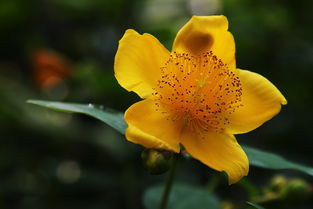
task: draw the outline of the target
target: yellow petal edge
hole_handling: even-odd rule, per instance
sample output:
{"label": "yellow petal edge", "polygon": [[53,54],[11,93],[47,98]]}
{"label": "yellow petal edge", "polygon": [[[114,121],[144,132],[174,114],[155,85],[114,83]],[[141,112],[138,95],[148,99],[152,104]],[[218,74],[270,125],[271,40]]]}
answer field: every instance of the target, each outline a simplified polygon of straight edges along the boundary
{"label": "yellow petal edge", "polygon": [[125,113],[124,117],[129,127],[126,130],[126,138],[130,141],[141,145],[148,148],[165,149],[170,150],[174,152],[180,152],[179,140],[179,136],[181,127],[176,123],[171,120],[167,120],[167,115],[162,113],[162,110],[156,112],[156,107],[153,100],[149,99],[145,99],[132,105]]}
{"label": "yellow petal edge", "polygon": [[160,76],[160,68],[166,61],[169,57],[170,52],[166,49],[164,47],[156,38],[149,34],[140,35],[136,31],[129,29],[125,33],[119,42],[117,53],[116,53],[114,66],[115,76],[119,84],[124,88],[129,91],[133,91],[138,94],[141,98],[145,98],[151,95],[156,84],[157,80]]}
{"label": "yellow petal edge", "polygon": [[257,128],[280,112],[281,106],[287,104],[287,100],[285,98],[277,88],[267,79],[259,74],[250,71],[244,70],[239,70],[239,74],[240,80],[242,84],[242,98],[241,96],[243,106],[239,108],[233,113],[228,116],[230,123],[227,128],[227,131],[232,134],[240,134],[249,132]]}
{"label": "yellow petal edge", "polygon": [[245,153],[238,143],[237,144],[236,138],[232,135],[224,133],[217,133],[212,130],[206,133],[198,134],[191,131],[186,130],[182,135],[182,143],[186,149],[192,156],[208,166],[216,170],[221,171],[225,171],[228,176],[229,184],[235,183],[248,174],[249,168],[249,162],[247,157]]}
{"label": "yellow petal edge", "polygon": [[204,52],[207,52],[211,50],[214,54],[226,64],[232,68],[235,68],[235,44],[234,39],[232,35],[228,30],[228,21],[226,17],[222,15],[218,16],[193,16],[180,30],[177,34],[173,44],[172,50],[177,52],[184,53],[189,53],[193,55],[198,55]]}

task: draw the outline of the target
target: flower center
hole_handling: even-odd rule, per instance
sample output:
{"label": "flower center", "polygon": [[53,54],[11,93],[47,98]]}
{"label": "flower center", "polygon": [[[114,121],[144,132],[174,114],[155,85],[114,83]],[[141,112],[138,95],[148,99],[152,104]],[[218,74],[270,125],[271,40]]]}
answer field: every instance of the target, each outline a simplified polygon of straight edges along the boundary
{"label": "flower center", "polygon": [[158,81],[154,94],[157,108],[162,105],[170,116],[169,119],[176,121],[181,120],[192,129],[198,130],[199,129],[206,131],[213,128],[217,131],[223,131],[225,126],[229,123],[227,116],[235,111],[240,105],[242,90],[240,81],[236,73],[235,69],[231,69],[219,59],[210,51],[197,56],[193,56],[186,53],[172,53],[169,59],[161,69],[161,77]]}

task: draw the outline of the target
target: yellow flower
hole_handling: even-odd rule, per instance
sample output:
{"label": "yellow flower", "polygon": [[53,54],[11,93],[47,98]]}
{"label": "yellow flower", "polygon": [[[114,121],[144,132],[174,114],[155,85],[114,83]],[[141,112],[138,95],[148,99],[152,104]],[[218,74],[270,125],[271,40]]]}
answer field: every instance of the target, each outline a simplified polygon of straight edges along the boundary
{"label": "yellow flower", "polygon": [[148,148],[157,148],[170,150],[176,152],[180,152],[180,143],[195,158],[215,170],[224,171],[228,174],[230,184],[235,183],[248,173],[249,167],[247,156],[237,142],[234,135],[248,132],[258,127],[278,113],[281,108],[281,104],[287,104],[286,99],[272,83],[260,75],[249,71],[237,69],[235,61],[235,43],[232,35],[228,30],[228,22],[225,16],[210,16],[206,17],[194,16],[177,34],[170,53],[156,38],[149,34],[140,35],[135,30],[127,30],[121,40],[115,58],[115,75],[120,85],[129,91],[135,91],[143,100],[132,105],[125,113],[125,119],[128,125],[126,132],[126,138],[131,142],[143,145]]}

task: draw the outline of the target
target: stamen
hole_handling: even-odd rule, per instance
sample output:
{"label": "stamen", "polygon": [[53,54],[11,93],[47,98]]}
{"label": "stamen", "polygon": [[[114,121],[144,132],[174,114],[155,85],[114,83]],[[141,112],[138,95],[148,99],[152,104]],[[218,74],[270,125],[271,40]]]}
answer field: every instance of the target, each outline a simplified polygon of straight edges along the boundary
{"label": "stamen", "polygon": [[183,120],[191,129],[205,131],[213,129],[218,132],[223,131],[225,126],[230,123],[227,116],[243,105],[240,104],[242,92],[241,83],[234,69],[230,69],[210,51],[198,56],[193,56],[186,53],[172,53],[169,59],[161,69],[161,77],[157,83],[157,87],[153,93],[158,110],[161,104],[166,110],[167,114],[171,115],[169,119],[174,121]]}

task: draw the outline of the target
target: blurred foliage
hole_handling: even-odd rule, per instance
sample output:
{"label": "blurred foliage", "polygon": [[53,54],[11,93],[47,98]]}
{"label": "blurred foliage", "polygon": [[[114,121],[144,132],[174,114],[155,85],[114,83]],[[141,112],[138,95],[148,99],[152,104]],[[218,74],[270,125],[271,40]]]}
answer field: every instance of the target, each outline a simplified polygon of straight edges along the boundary
{"label": "blurred foliage", "polygon": [[[189,185],[183,184],[174,184],[170,196],[168,204],[168,208],[182,209],[199,208],[203,208],[218,209],[220,204],[218,198],[214,194],[210,194],[209,192],[202,188],[201,189],[197,187]],[[160,204],[161,199],[163,190],[164,190],[164,186],[153,186],[147,189],[146,193],[144,194],[143,203],[147,209],[158,209]]]}
{"label": "blurred foliage", "polygon": [[[84,116],[63,114],[39,108],[25,103],[30,98],[101,104],[105,107],[122,111],[139,99],[135,94],[126,92],[119,86],[114,77],[113,68],[114,57],[118,42],[126,28],[132,28],[142,33],[147,32],[152,33],[169,49],[178,29],[194,14],[200,15],[223,14],[228,17],[230,30],[236,39],[237,66],[257,72],[269,78],[285,95],[289,103],[282,109],[282,113],[253,132],[237,137],[239,141],[249,145],[278,153],[291,159],[312,166],[313,133],[311,129],[313,114],[312,80],[313,76],[313,31],[311,24],[313,17],[313,1],[307,0],[298,1],[286,0],[170,0],[27,0],[0,0],[0,7],[0,125],[0,208],[24,209],[49,208],[132,209],[145,208],[142,199],[147,188],[165,181],[166,174],[155,176],[149,175],[141,165],[140,153],[144,148],[127,142],[124,137],[104,124]],[[247,201],[258,204],[266,208],[294,208],[304,209],[312,207],[312,177],[289,171],[271,171],[258,168],[251,168],[249,175],[236,185],[228,186],[224,176],[193,160],[189,160],[179,164],[176,181],[214,193],[211,198],[218,196],[222,208],[249,208]],[[287,182],[284,188],[283,197],[262,202],[254,202],[273,193],[273,176],[278,173],[283,173]],[[35,55],[39,52],[43,52],[43,59]],[[304,198],[294,199],[297,195]]]}

